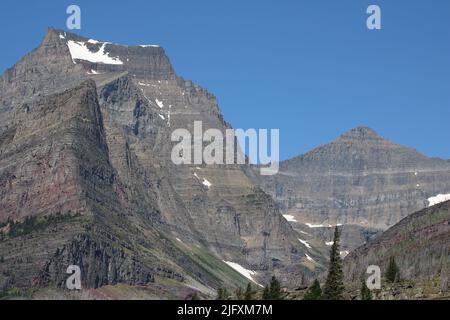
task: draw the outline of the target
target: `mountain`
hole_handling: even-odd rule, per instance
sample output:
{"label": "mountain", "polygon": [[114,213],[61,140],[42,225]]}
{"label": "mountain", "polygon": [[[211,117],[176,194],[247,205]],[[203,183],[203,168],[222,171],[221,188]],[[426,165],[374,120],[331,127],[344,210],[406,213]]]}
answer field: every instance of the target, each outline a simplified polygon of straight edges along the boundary
{"label": "mountain", "polygon": [[265,191],[273,196],[284,214],[289,218],[296,229],[313,235],[325,241],[332,241],[332,225],[343,224],[342,242],[346,251],[350,251],[396,223],[409,214],[424,208],[430,203],[426,199],[437,195],[450,193],[450,166],[448,161],[435,158],[429,158],[412,149],[391,142],[381,137],[372,129],[365,127],[358,127],[344,134],[331,143],[321,146],[305,154],[280,163],[280,173],[274,176],[258,176],[253,169],[246,172]]}
{"label": "mountain", "polygon": [[390,258],[394,256],[400,270],[400,279],[407,280],[432,282],[442,290],[450,291],[450,200],[425,209],[410,215],[386,231],[379,237],[360,247],[348,255],[344,261],[344,272],[348,281],[359,283],[369,265],[377,265],[381,268],[382,274],[386,271]]}
{"label": "mountain", "polygon": [[251,281],[264,283],[275,272],[285,284],[295,285],[299,278],[312,276],[323,269],[324,260],[320,252],[308,248],[298,240],[298,234],[281,215],[275,202],[249,179],[241,167],[232,165],[175,165],[171,160],[171,133],[178,128],[192,129],[194,121],[202,121],[204,130],[214,128],[224,131],[231,127],[224,120],[214,96],[190,81],[177,76],[163,49],[156,45],[136,46],[118,45],[86,38],[50,28],[41,45],[23,58],[0,78],[0,226],[2,231],[0,245],[0,289],[39,287],[63,288],[68,265],[80,265],[83,285],[92,288],[118,284],[159,286],[169,280],[187,288],[194,288],[210,296],[220,286],[233,288]]}

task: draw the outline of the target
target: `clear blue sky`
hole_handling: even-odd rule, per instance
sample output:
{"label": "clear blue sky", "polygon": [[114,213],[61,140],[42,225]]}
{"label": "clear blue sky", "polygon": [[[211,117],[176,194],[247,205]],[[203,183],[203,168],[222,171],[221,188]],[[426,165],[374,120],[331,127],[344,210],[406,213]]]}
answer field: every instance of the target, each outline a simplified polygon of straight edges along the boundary
{"label": "clear blue sky", "polygon": [[[281,157],[285,159],[327,142],[355,126],[363,125],[371,127],[390,140],[413,147],[429,156],[450,157],[450,0],[370,0],[276,0],[218,0],[68,1],[18,1],[2,0],[0,8],[0,72],[11,66],[21,57],[39,44],[48,26],[65,29],[66,9],[69,4],[78,4],[82,10],[82,29],[77,33],[96,39],[127,44],[159,44],[164,47],[178,74],[203,86],[216,95],[226,119],[236,128],[280,128]],[[369,31],[366,27],[366,9],[369,4],[378,4],[382,10],[382,31]]]}

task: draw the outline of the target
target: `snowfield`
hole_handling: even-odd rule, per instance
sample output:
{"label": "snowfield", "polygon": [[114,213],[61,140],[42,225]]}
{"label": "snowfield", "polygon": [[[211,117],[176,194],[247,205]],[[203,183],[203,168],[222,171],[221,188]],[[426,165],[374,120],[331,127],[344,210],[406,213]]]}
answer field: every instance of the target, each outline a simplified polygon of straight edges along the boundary
{"label": "snowfield", "polygon": [[429,203],[429,207],[433,206],[446,201],[450,200],[450,194],[438,194],[437,196],[431,197],[427,199]]}
{"label": "snowfield", "polygon": [[298,239],[299,241],[309,249],[311,249],[312,248],[310,244],[306,241],[301,239]]}
{"label": "snowfield", "polygon": [[294,216],[290,215],[283,215],[283,216],[287,221],[292,222],[297,222],[297,221]]}
{"label": "snowfield", "polygon": [[264,287],[263,286],[255,281],[252,276],[256,275],[257,273],[254,271],[246,269],[240,265],[236,263],[228,261],[223,260],[223,262],[230,266],[232,268],[239,273],[256,284],[262,287]]}
{"label": "snowfield", "polygon": [[93,52],[87,47],[85,42],[78,42],[70,40],[67,43],[73,62],[76,63],[75,60],[81,60],[88,61],[94,63],[100,63],[114,65],[123,65],[123,63],[120,59],[109,56],[109,53],[105,52],[105,47],[107,43],[103,43],[99,50],[97,52]]}

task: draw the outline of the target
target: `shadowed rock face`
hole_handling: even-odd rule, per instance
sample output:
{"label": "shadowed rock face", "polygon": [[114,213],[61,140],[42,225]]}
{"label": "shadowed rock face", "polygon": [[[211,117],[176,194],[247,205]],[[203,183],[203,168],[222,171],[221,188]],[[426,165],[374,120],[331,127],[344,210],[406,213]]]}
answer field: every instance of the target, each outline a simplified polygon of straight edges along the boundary
{"label": "shadowed rock face", "polygon": [[450,290],[450,201],[430,207],[410,215],[386,231],[378,238],[365,244],[348,255],[344,261],[344,273],[348,281],[358,282],[362,279],[369,265],[379,265],[383,273],[387,268],[390,258],[394,257],[400,269],[400,279],[422,280],[439,279],[442,290]]}
{"label": "shadowed rock face", "polygon": [[[255,175],[250,171],[253,180],[267,192],[272,195],[285,214],[292,215],[298,223],[293,223],[295,228],[315,234],[324,233],[320,228],[307,228],[304,223],[316,225],[327,225],[345,224],[348,235],[344,235],[344,247],[350,250],[362,244],[365,237],[370,237],[396,223],[409,214],[428,206],[427,198],[440,194],[450,193],[450,167],[448,161],[427,157],[412,149],[398,145],[384,139],[368,128],[362,127],[351,130],[331,143],[319,147],[301,156],[282,162],[279,174],[272,177],[262,177]],[[324,240],[331,238],[328,232]]]}
{"label": "shadowed rock face", "polygon": [[[296,233],[281,215],[272,199],[255,185],[239,166],[175,166],[170,159],[172,145],[170,135],[175,128],[192,129],[194,121],[202,121],[204,129],[215,128],[223,131],[229,127],[223,119],[214,96],[197,86],[176,76],[161,47],[129,47],[93,41],[72,34],[50,29],[40,47],[25,57],[0,78],[0,223],[4,234],[0,244],[0,253],[5,259],[1,269],[0,285],[4,287],[38,285],[64,285],[65,270],[69,264],[80,264],[85,285],[91,288],[115,283],[142,284],[153,281],[156,275],[212,288],[224,285],[241,285],[247,281],[220,260],[231,261],[258,272],[255,278],[262,282],[275,271],[285,281],[290,281],[300,275],[311,275],[322,268],[323,259],[320,252],[309,251],[298,241]],[[122,64],[106,64],[73,58],[68,45],[70,41],[86,46],[91,53],[104,52],[108,57],[121,60]],[[305,258],[307,250],[316,262],[312,263]]]}

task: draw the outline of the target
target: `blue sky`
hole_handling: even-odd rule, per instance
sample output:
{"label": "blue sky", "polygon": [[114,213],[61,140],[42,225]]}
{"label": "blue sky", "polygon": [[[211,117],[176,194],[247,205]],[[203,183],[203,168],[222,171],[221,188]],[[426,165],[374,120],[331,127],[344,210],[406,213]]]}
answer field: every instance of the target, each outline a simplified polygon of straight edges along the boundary
{"label": "blue sky", "polygon": [[[394,1],[334,0],[267,0],[225,1],[198,0],[61,1],[18,1],[2,0],[0,15],[0,72],[11,66],[21,57],[39,44],[48,26],[65,29],[66,9],[69,4],[78,4],[82,11],[82,29],[76,33],[92,38],[127,44],[159,44],[164,47],[179,75],[195,82],[206,88],[217,96],[225,118],[236,128],[280,128],[280,152],[283,159],[303,153],[321,144],[329,142],[345,131],[360,125],[371,127],[390,140],[415,148],[429,156],[450,157],[450,0],[398,0]],[[366,28],[366,9],[371,4],[380,5],[382,12],[382,30],[372,32]]]}

